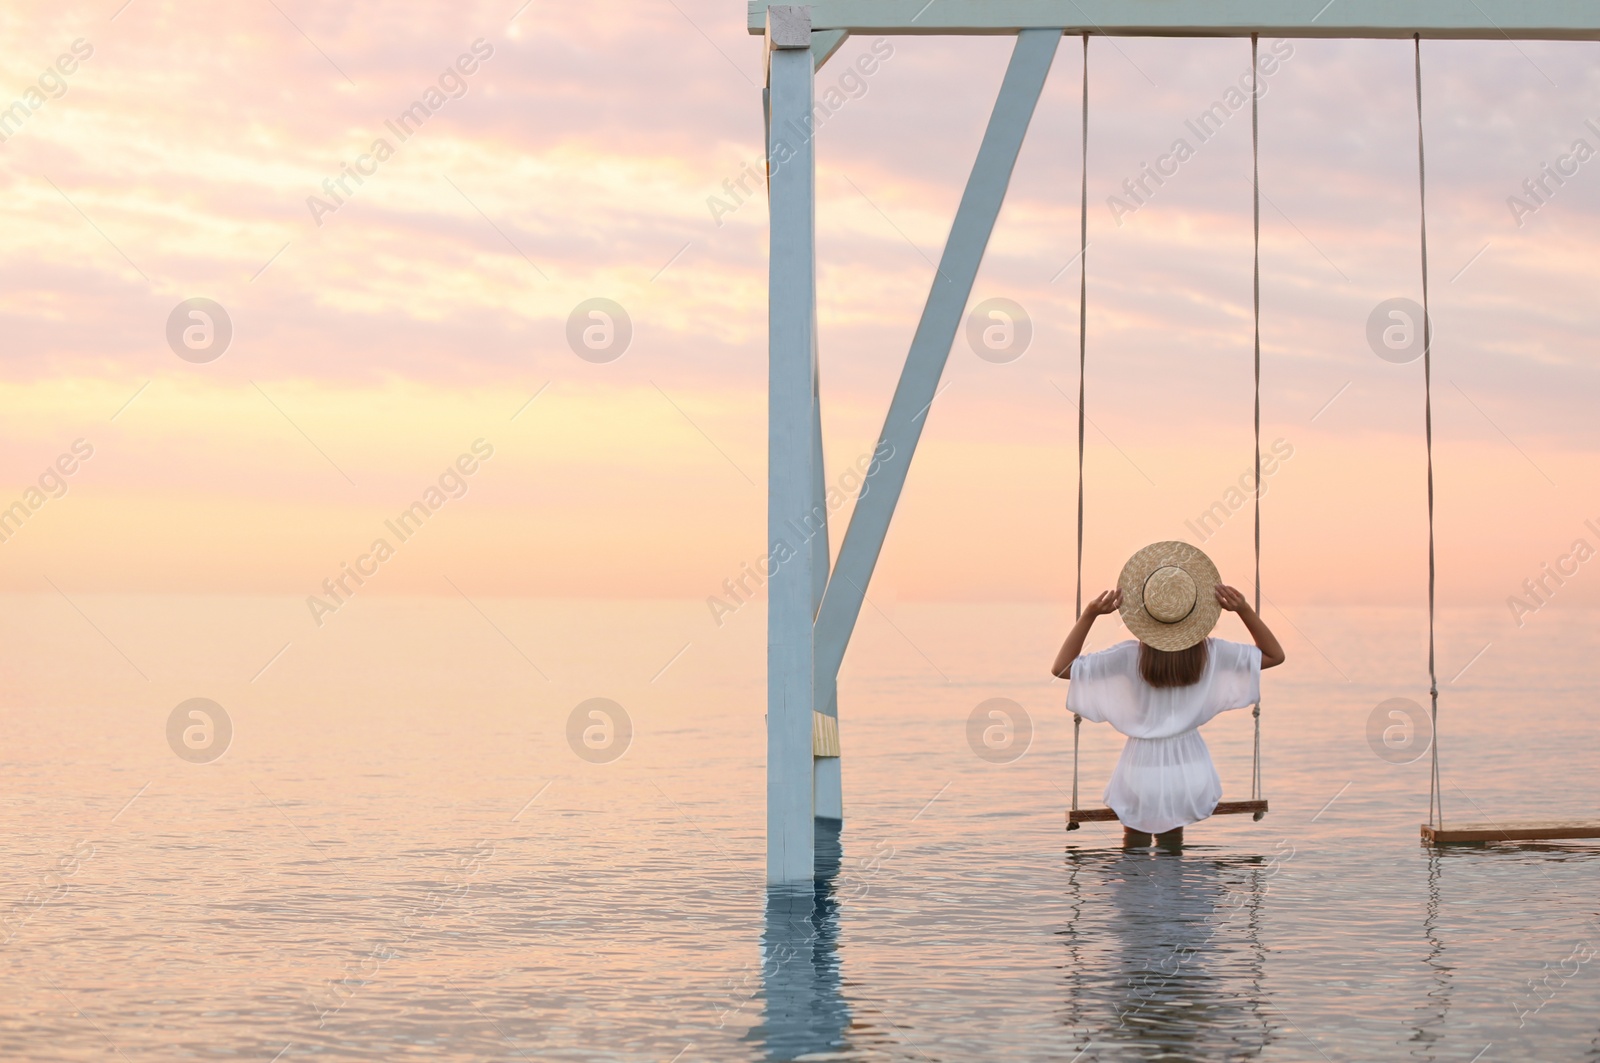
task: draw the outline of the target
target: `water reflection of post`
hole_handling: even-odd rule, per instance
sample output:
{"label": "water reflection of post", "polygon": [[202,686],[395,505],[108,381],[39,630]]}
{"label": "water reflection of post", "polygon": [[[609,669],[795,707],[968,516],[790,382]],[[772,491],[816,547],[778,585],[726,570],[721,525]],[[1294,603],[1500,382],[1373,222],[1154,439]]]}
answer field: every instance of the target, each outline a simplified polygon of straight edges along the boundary
{"label": "water reflection of post", "polygon": [[785,1062],[810,1053],[838,1052],[845,1044],[845,1032],[851,1021],[849,1007],[841,993],[841,971],[837,952],[839,903],[834,894],[834,880],[841,863],[839,831],[819,821],[816,831],[816,874],[815,884],[768,887],[762,949],[761,977],[763,1005],[763,1021],[746,1036],[763,1043],[768,1060]]}

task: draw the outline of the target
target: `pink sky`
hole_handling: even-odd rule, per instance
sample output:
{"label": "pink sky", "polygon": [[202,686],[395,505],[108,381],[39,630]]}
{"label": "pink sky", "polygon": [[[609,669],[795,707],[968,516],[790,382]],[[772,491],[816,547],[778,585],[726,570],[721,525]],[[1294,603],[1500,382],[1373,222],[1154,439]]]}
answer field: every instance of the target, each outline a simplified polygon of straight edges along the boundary
{"label": "pink sky", "polygon": [[[764,552],[766,201],[760,193],[718,219],[707,202],[761,159],[760,40],[746,35],[743,3],[679,0],[602,5],[402,4],[92,5],[28,0],[0,28],[0,107],[40,86],[40,101],[1,145],[4,367],[0,382],[0,505],[19,498],[80,438],[94,451],[0,548],[0,588],[309,593],[359,555],[478,438],[495,454],[375,578],[374,593],[450,593],[444,575],[483,594],[704,597]],[[1600,523],[1594,354],[1600,162],[1586,164],[1519,225],[1506,201],[1581,138],[1600,149],[1600,45],[1426,43],[1442,597],[1495,608]],[[1417,603],[1424,588],[1421,366],[1381,362],[1366,345],[1366,317],[1382,299],[1418,295],[1414,103],[1407,43],[1296,41],[1263,100],[1264,436],[1295,448],[1268,490],[1266,587],[1285,601]],[[1234,116],[1141,210],[1116,224],[1108,201],[1247,69],[1246,41],[1096,40],[1091,45],[1089,582],[1103,586],[1143,541],[1176,537],[1250,465],[1249,115]],[[1079,44],[1064,41],[973,296],[1017,300],[1035,322],[1032,348],[1006,366],[981,361],[959,336],[874,585],[885,598],[1038,599],[1070,594],[1077,336],[1077,245]],[[819,133],[819,312],[829,479],[872,447],[1008,53],[1008,40],[902,38]],[[179,360],[163,336],[173,306],[195,295],[220,301],[234,322],[231,347],[207,365]],[[621,360],[592,365],[566,346],[568,313],[595,296],[623,304],[635,333]],[[483,58],[403,144],[386,127],[481,38]],[[397,150],[318,220],[306,201],[385,136]],[[1248,512],[1205,543],[1235,582],[1248,580]],[[825,91],[873,41],[852,39],[818,76]],[[1600,579],[1577,576],[1559,600],[1600,605]],[[40,77],[80,40],[93,51],[66,75]]]}

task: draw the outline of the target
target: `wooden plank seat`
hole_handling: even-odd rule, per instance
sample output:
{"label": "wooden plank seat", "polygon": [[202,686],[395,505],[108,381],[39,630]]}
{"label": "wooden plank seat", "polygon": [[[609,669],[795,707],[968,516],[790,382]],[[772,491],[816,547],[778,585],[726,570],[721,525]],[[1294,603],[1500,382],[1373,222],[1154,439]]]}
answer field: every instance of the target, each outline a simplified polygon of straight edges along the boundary
{"label": "wooden plank seat", "polygon": [[1425,823],[1421,825],[1421,837],[1424,843],[1431,845],[1504,841],[1527,841],[1600,838],[1600,821],[1560,820],[1507,820],[1488,822],[1459,822],[1436,827]]}
{"label": "wooden plank seat", "polygon": [[[1219,802],[1211,815],[1254,814],[1258,819],[1266,813],[1269,807],[1266,799],[1258,800],[1228,801]],[[1117,822],[1118,818],[1115,812],[1107,808],[1069,810],[1067,814],[1067,830],[1079,829],[1080,824],[1086,822]]]}

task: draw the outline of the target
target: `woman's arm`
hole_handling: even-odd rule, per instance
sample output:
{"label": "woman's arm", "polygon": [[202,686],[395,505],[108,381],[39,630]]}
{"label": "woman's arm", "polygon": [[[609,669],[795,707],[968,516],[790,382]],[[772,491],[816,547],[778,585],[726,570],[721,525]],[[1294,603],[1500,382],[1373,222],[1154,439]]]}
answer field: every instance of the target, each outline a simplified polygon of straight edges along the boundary
{"label": "woman's arm", "polygon": [[1262,654],[1261,669],[1268,669],[1284,663],[1286,656],[1279,641],[1241,593],[1232,587],[1218,583],[1215,588],[1215,595],[1222,608],[1237,613],[1245,625]]}
{"label": "woman's arm", "polygon": [[1058,678],[1068,678],[1073,661],[1079,656],[1096,617],[1119,609],[1124,597],[1119,589],[1104,592],[1087,605],[1065,640],[1052,667],[1052,673]]}

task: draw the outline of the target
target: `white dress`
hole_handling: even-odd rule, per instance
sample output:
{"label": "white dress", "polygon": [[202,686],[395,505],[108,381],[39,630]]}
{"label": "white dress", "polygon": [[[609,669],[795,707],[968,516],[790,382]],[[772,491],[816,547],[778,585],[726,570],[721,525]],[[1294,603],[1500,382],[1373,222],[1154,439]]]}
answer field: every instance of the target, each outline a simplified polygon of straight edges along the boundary
{"label": "white dress", "polygon": [[1153,834],[1168,831],[1209,817],[1223,794],[1220,780],[1198,728],[1223,711],[1248,707],[1259,701],[1261,652],[1257,647],[1212,638],[1207,663],[1199,682],[1185,687],[1155,688],[1143,679],[1138,667],[1139,643],[1131,639],[1103,651],[1078,657],[1071,666],[1067,708],[1087,721],[1107,723],[1129,738],[1104,793],[1104,800],[1126,827]]}

